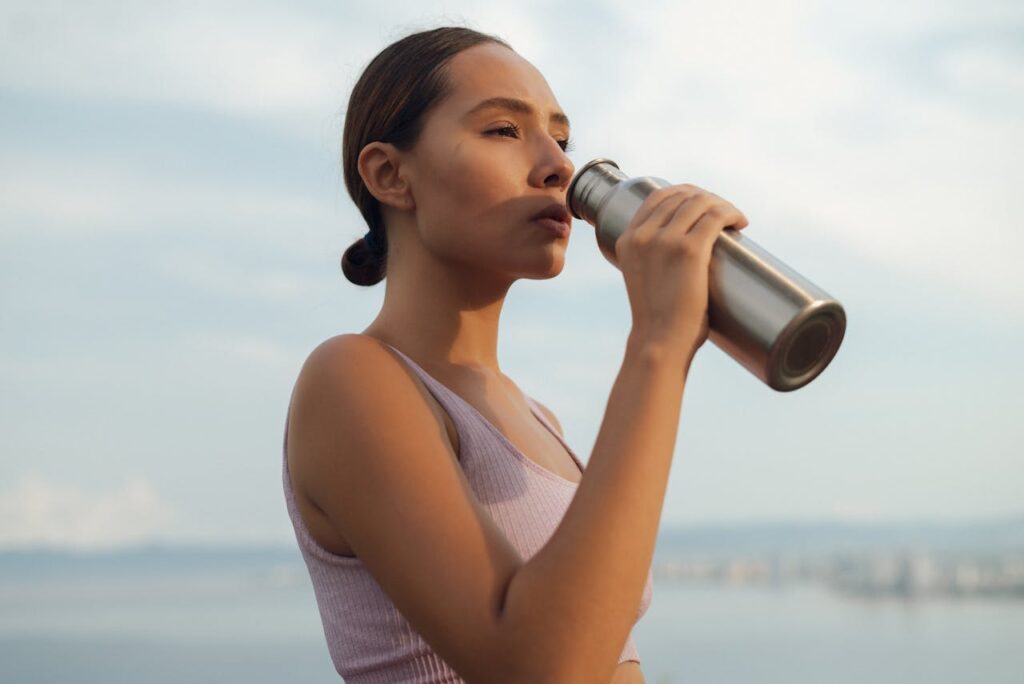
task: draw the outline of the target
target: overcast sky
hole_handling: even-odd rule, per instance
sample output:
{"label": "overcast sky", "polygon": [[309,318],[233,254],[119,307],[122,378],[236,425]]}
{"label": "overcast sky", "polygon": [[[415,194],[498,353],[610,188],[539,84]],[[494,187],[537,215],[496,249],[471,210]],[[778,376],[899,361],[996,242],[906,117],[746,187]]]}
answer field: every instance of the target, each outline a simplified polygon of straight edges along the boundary
{"label": "overcast sky", "polygon": [[[1024,177],[1024,5],[1014,2],[785,2],[517,3],[515,9],[465,2],[0,3],[0,481],[0,546],[46,543],[91,547],[153,539],[294,542],[281,491],[281,443],[287,401],[307,353],[329,336],[363,330],[379,309],[384,289],[352,286],[339,272],[339,254],[367,229],[344,190],[338,160],[345,105],[362,68],[380,49],[411,31],[455,23],[500,35],[541,70],[573,124],[576,166],[596,157],[611,157],[626,172],[697,184],[733,201],[751,220],[745,234],[843,302],[849,321],[843,346],[825,373],[795,393],[773,392],[709,341],[697,355],[687,386],[662,524],[781,520],[964,520],[1024,512],[1020,384],[1024,376],[1024,244],[1019,199]],[[549,281],[520,281],[512,289],[503,314],[499,352],[503,372],[557,413],[577,454],[589,457],[631,322],[621,275],[599,254],[590,225],[576,220],[563,274]]]}

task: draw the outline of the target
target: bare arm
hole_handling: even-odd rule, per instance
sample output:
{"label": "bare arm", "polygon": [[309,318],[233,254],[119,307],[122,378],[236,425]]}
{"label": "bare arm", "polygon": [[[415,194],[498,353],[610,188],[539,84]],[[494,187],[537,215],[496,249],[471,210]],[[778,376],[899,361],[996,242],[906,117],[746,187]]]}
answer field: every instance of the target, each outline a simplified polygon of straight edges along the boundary
{"label": "bare arm", "polygon": [[546,545],[514,574],[507,592],[501,618],[508,637],[545,669],[538,681],[579,682],[609,682],[620,652],[633,625],[653,555],[680,413],[688,359],[673,350],[631,335],[586,472],[560,526]]}
{"label": "bare arm", "polygon": [[677,432],[686,376],[695,353],[708,336],[708,269],[715,240],[725,226],[746,227],[746,218],[730,203],[693,185],[663,187],[649,194],[614,248],[629,296],[634,319],[622,365],[611,392],[604,417],[586,472],[559,527],[546,545],[512,576],[500,617],[512,642],[534,647],[546,681],[575,682],[608,682],[615,668],[617,654],[632,628],[653,554]]}

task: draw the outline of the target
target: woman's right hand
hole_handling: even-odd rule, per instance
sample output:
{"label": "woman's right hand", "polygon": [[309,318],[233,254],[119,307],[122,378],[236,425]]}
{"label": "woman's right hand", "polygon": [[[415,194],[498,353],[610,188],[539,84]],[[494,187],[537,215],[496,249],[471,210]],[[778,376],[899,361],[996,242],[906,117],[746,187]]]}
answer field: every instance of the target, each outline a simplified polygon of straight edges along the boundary
{"label": "woman's right hand", "polygon": [[708,335],[709,265],[713,246],[720,232],[727,226],[740,230],[748,225],[747,218],[732,204],[716,195],[691,184],[681,184],[659,188],[648,195],[615,245],[617,264],[624,277],[633,317],[633,334],[646,342],[666,343],[686,354],[687,366]]}

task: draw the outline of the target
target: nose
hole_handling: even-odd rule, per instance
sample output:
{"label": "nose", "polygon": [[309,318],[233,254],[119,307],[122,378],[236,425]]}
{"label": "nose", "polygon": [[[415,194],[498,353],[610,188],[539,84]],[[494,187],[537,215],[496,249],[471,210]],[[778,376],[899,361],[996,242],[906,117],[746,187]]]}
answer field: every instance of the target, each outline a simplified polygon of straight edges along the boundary
{"label": "nose", "polygon": [[575,166],[555,139],[548,137],[543,147],[542,157],[534,167],[530,180],[531,184],[541,187],[557,187],[566,190],[575,170]]}

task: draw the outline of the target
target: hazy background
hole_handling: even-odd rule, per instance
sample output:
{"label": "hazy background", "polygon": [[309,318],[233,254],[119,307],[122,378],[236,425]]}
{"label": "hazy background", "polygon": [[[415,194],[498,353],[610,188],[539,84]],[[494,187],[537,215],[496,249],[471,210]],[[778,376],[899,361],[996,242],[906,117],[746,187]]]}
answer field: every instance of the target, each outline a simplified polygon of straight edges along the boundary
{"label": "hazy background", "polygon": [[[412,31],[455,23],[498,34],[541,70],[573,124],[576,167],[595,157],[610,157],[626,172],[697,184],[733,201],[750,219],[746,234],[844,303],[849,318],[846,339],[829,368],[807,387],[786,395],[769,389],[710,342],[698,353],[685,393],[679,439],[662,521],[667,526],[767,520],[960,521],[1018,514],[1024,509],[1020,382],[1024,377],[1024,275],[1019,211],[1024,135],[1024,6],[1014,2],[807,2],[517,3],[307,2],[1,2],[0,20],[0,545],[96,548],[155,540],[295,544],[281,489],[281,445],[285,411],[295,377],[308,352],[328,336],[363,330],[380,306],[385,285],[359,289],[341,276],[338,257],[366,229],[343,187],[339,165],[340,135],[349,92],[365,64],[384,46]],[[504,372],[555,411],[577,453],[590,454],[631,321],[621,276],[598,252],[590,225],[576,220],[564,272],[550,281],[519,281],[506,302],[499,353]]]}

